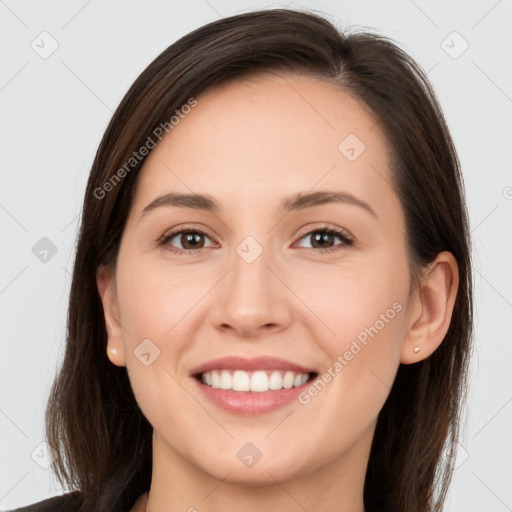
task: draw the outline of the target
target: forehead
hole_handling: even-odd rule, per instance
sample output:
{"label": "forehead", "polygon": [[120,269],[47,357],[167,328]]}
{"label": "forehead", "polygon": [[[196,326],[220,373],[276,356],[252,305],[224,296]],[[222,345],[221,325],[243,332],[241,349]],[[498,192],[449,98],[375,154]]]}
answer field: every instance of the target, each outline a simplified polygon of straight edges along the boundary
{"label": "forehead", "polygon": [[237,79],[215,86],[197,98],[197,106],[180,115],[179,121],[150,153],[139,176],[138,199],[143,202],[167,191],[210,193],[218,196],[221,202],[236,202],[238,206],[248,205],[252,202],[270,201],[275,196],[276,201],[295,192],[320,188],[345,189],[354,195],[365,196],[369,201],[389,188],[387,143],[372,113],[367,107],[332,84],[312,77],[268,74]]}

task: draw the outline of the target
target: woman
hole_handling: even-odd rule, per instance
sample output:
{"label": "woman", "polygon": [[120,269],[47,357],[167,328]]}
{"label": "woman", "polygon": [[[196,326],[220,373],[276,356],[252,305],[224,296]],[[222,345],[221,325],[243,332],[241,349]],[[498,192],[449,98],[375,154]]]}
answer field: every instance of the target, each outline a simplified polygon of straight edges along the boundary
{"label": "woman", "polygon": [[441,510],[451,477],[472,338],[472,289],[468,223],[458,159],[439,104],[425,75],[408,55],[386,38],[369,33],[342,34],[324,18],[305,12],[276,9],[231,16],[201,27],[170,46],[147,67],[131,87],[112,118],[98,150],[87,185],[70,297],[66,354],[49,399],[46,418],[48,441],[55,451],[55,469],[62,484],[74,491],[19,510],[142,511],[296,510],[357,512]]}

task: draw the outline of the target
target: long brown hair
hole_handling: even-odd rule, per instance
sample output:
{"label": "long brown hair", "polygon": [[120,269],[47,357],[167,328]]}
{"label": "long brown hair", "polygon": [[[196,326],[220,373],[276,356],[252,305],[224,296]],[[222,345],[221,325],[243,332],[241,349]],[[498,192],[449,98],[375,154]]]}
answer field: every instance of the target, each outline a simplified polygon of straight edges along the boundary
{"label": "long brown hair", "polygon": [[69,301],[66,351],[63,362],[52,388],[45,417],[47,439],[55,453],[54,468],[60,482],[81,497],[81,512],[115,512],[130,509],[139,495],[150,488],[152,465],[152,428],[136,403],[125,368],[113,365],[106,356],[107,335],[102,306],[96,284],[97,271],[102,267],[114,268],[122,234],[133,199],[137,175],[146,158],[126,166],[135,151],[155,137],[157,126],[164,126],[191,97],[196,98],[216,84],[251,72],[295,72],[328,81],[369,107],[381,127],[391,150],[392,182],[405,213],[410,268],[415,279],[440,251],[450,251],[457,260],[460,282],[450,326],[441,346],[428,358],[413,365],[401,365],[388,398],[379,415],[364,485],[364,503],[368,512],[417,512],[441,510],[452,474],[452,466],[462,418],[462,404],[466,395],[468,363],[472,344],[472,284],[469,231],[460,164],[435,93],[422,69],[391,40],[370,32],[344,33],[324,17],[310,11],[276,9],[250,12],[215,21],[197,29],[170,45],[142,72],[125,95],[108,126],[95,156],[85,194]]}

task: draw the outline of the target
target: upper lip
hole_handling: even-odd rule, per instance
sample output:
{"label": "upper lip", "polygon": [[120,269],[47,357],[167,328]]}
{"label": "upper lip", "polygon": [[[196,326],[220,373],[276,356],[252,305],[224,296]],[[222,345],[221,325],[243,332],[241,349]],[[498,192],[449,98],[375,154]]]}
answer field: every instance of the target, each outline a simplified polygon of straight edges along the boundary
{"label": "upper lip", "polygon": [[218,369],[226,369],[250,371],[253,370],[288,370],[301,373],[316,373],[315,369],[305,367],[279,358],[268,356],[262,356],[250,359],[234,356],[228,356],[211,360],[200,365],[191,370],[191,375],[196,375],[208,371]]}

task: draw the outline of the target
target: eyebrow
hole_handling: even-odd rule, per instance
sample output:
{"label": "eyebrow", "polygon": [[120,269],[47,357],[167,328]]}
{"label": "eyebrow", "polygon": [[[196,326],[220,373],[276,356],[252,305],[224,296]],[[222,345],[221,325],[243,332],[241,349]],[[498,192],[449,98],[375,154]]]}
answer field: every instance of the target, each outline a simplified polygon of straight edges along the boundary
{"label": "eyebrow", "polygon": [[[377,218],[377,215],[368,203],[347,192],[341,191],[317,191],[315,192],[299,192],[285,199],[281,203],[281,209],[287,212],[296,211],[329,203],[343,203],[358,206]],[[142,211],[141,218],[153,210],[160,207],[178,207],[209,211],[215,214],[219,213],[221,209],[219,205],[212,196],[204,194],[195,194],[169,193],[158,197],[146,206]]]}

